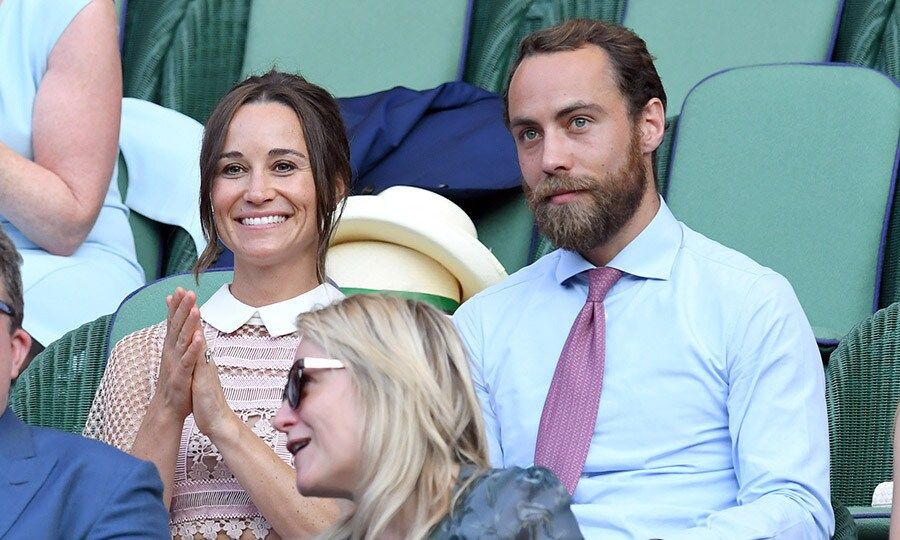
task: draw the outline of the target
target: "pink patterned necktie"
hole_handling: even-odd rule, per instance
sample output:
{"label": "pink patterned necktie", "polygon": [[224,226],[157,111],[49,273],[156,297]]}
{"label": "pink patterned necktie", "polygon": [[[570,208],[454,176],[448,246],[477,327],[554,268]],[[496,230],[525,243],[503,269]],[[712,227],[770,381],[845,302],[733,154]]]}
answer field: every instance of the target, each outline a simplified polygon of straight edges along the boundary
{"label": "pink patterned necktie", "polygon": [[572,495],[581,475],[594,433],[601,391],[604,368],[605,344],[605,315],[603,301],[608,291],[621,278],[622,272],[614,268],[602,267],[589,270],[589,289],[587,301],[575,320],[560,355],[544,406],[538,430],[535,454],[535,464],[547,468],[555,473]]}

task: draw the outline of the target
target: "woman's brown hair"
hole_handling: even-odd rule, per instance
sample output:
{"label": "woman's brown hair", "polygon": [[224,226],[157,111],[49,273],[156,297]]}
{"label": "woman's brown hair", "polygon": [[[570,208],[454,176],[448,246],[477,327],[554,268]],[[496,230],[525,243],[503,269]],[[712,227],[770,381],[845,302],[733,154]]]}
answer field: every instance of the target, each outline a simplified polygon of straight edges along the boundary
{"label": "woman's brown hair", "polygon": [[350,151],[344,125],[337,102],[327,90],[309,82],[301,76],[272,70],[261,76],[251,76],[231,89],[216,105],[206,123],[200,155],[200,219],[207,245],[194,267],[195,278],[219,256],[219,238],[215,226],[211,198],[211,190],[218,171],[218,164],[232,119],[241,106],[251,103],[278,102],[292,109],[300,121],[307,144],[316,193],[316,206],[318,222],[317,277],[320,283],[324,281],[325,257],[335,225],[343,208],[344,195],[349,191],[351,180]]}

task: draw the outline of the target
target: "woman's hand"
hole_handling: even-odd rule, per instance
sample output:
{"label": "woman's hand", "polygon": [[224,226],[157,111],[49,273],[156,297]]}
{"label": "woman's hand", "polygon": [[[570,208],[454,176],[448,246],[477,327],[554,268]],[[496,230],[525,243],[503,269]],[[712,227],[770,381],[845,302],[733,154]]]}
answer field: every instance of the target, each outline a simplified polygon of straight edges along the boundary
{"label": "woman's hand", "polygon": [[[234,426],[239,419],[232,410],[225,397],[219,376],[217,366],[213,359],[204,358],[195,362],[191,388],[194,419],[200,431],[209,437],[215,443],[222,435],[224,430]],[[200,339],[205,343],[202,332],[198,331],[195,340]]]}
{"label": "woman's hand", "polygon": [[198,363],[204,362],[203,354],[205,347],[195,293],[178,288],[166,300],[168,310],[166,330],[160,361],[159,374],[155,391],[134,441],[131,452],[136,457],[153,462],[160,474],[164,485],[163,500],[168,508],[171,502],[176,464],[185,418],[192,412],[193,406],[191,389],[194,367]]}
{"label": "woman's hand", "polygon": [[185,291],[180,287],[165,299],[168,309],[166,333],[163,345],[159,374],[154,400],[158,408],[164,415],[182,422],[193,410],[191,386],[195,364],[204,362],[205,340],[201,329],[199,310],[196,306],[196,294],[191,291]]}

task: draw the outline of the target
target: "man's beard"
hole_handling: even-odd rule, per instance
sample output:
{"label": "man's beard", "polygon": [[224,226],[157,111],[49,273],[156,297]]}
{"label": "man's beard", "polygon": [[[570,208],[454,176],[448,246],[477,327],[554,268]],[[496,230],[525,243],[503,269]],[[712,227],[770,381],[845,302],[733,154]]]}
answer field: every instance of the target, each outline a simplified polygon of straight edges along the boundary
{"label": "man's beard", "polygon": [[[639,207],[648,183],[643,157],[640,152],[637,137],[633,136],[630,144],[628,160],[618,171],[607,174],[603,181],[591,176],[576,176],[560,175],[548,176],[533,189],[525,188],[527,203],[533,213],[538,229],[557,247],[586,254],[596,247],[606,244],[631,218]],[[584,197],[562,204],[551,203],[549,199],[553,194],[584,189]]]}

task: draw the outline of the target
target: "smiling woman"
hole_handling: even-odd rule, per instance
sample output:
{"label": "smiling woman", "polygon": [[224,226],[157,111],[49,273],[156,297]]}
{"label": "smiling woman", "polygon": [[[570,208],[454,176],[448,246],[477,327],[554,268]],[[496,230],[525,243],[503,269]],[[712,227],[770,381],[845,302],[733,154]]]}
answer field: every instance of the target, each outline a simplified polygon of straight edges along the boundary
{"label": "smiling woman", "polygon": [[171,511],[171,531],[174,537],[262,538],[309,537],[336,521],[338,512],[333,500],[304,498],[294,490],[288,450],[270,422],[281,400],[281,391],[300,339],[295,326],[295,315],[340,300],[344,296],[324,279],[324,257],[350,177],[349,147],[337,104],[325,90],[297,76],[273,72],[241,82],[220,101],[207,122],[201,152],[201,220],[208,243],[194,271],[200,273],[217,257],[220,242],[234,252],[234,279],[198,309],[195,294],[179,289],[167,298],[168,320],[125,337],[114,347],[84,432],[157,464],[165,486],[164,498]]}

